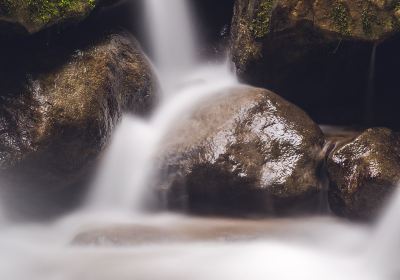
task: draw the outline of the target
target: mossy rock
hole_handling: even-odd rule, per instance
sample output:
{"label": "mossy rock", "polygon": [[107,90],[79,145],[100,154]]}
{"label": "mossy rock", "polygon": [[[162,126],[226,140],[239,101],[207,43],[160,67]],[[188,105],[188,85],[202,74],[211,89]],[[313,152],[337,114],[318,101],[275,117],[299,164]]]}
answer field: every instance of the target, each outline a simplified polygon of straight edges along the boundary
{"label": "mossy rock", "polygon": [[[363,99],[366,93],[366,80],[371,74],[373,62],[382,63],[381,47],[397,40],[397,34],[400,29],[400,1],[360,0],[321,0],[317,1],[305,0],[236,0],[231,30],[230,53],[238,76],[241,82],[255,86],[270,89],[304,109],[319,123],[341,125],[355,124],[365,125]],[[372,124],[390,126],[392,121],[389,113],[384,112],[385,116],[381,118],[382,122]],[[383,100],[380,104],[391,106],[390,102]],[[383,88],[382,83],[377,82],[375,86]],[[375,120],[379,114],[375,113],[371,119]],[[392,72],[397,70],[386,68],[385,71]],[[381,113],[384,109],[376,109]],[[374,103],[374,110],[378,107]],[[381,91],[377,87],[376,92]]]}
{"label": "mossy rock", "polygon": [[[52,25],[68,21],[78,21],[84,18],[100,4],[105,0],[0,0],[0,21],[17,24],[23,27],[28,33],[34,33]],[[110,0],[115,2],[117,0]]]}
{"label": "mossy rock", "polygon": [[345,39],[357,39],[369,41],[376,41],[384,39],[399,30],[400,10],[400,1],[352,0],[347,1],[337,0],[308,1],[304,0],[236,0],[232,32],[232,46],[235,62],[239,69],[245,68],[247,62],[258,58],[262,53],[262,39],[307,23],[311,25],[322,34],[328,38],[335,37]]}

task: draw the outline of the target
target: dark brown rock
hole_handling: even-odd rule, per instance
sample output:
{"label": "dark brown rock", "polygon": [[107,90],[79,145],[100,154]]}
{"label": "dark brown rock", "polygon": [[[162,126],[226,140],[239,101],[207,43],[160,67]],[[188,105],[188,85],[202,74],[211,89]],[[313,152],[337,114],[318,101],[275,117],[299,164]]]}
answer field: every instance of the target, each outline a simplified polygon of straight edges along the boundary
{"label": "dark brown rock", "polygon": [[161,179],[156,184],[159,195],[164,199],[169,208],[205,214],[226,214],[231,215],[254,214],[262,215],[295,213],[310,210],[316,211],[321,191],[317,172],[321,162],[324,139],[319,127],[300,109],[267,90],[242,86],[227,89],[215,98],[203,103],[189,116],[177,124],[177,128],[166,138],[160,163],[161,167]]}
{"label": "dark brown rock", "polygon": [[386,128],[374,128],[367,130],[357,137],[339,144],[328,156],[327,166],[330,180],[329,200],[331,208],[337,215],[359,219],[370,219],[376,216],[377,212],[385,205],[385,202],[396,187],[400,179],[400,135]]}
{"label": "dark brown rock", "polygon": [[[41,197],[67,187],[75,187],[98,157],[108,142],[111,133],[124,111],[140,114],[148,113],[154,104],[156,89],[156,85],[150,64],[133,38],[125,33],[107,35],[82,45],[75,49],[67,50],[60,46],[54,46],[49,50],[29,53],[30,59],[12,57],[0,67],[0,169],[4,178],[8,178],[13,192],[18,189],[33,191],[27,197]],[[49,199],[48,204],[54,203]],[[28,198],[23,201],[27,204]]]}
{"label": "dark brown rock", "polygon": [[[318,123],[342,125],[353,123],[364,125],[366,121],[381,123],[392,123],[390,116],[396,114],[392,109],[390,115],[385,109],[378,108],[379,104],[373,100],[366,100],[366,96],[374,95],[372,81],[367,79],[378,79],[373,73],[378,73],[375,62],[379,63],[385,54],[380,50],[391,40],[385,40],[395,34],[399,34],[400,22],[400,6],[396,1],[354,0],[345,1],[337,0],[307,1],[289,0],[236,0],[235,9],[231,32],[231,54],[240,79],[249,84],[270,89],[304,109]],[[393,68],[382,66],[379,71],[384,76],[388,76],[392,72],[397,72],[397,65]],[[387,108],[391,106],[387,99],[378,99]],[[398,51],[398,44],[390,45],[393,50],[390,57]],[[372,109],[379,110],[379,117],[373,116]],[[387,65],[393,58],[388,58],[383,65]],[[381,88],[386,85],[375,84]],[[375,100],[380,96],[372,96]]]}

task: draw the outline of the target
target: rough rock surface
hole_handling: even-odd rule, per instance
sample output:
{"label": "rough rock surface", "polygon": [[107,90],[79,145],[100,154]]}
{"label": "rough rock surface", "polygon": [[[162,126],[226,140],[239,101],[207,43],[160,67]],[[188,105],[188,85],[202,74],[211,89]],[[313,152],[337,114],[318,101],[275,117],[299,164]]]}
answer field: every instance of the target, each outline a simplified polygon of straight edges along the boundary
{"label": "rough rock surface", "polygon": [[[309,1],[305,0],[236,0],[235,14],[233,22],[233,48],[235,61],[239,69],[243,69],[248,61],[257,58],[260,54],[263,44],[260,40],[272,34],[292,29],[300,28],[299,25],[310,25],[328,40],[336,37],[358,39],[375,41],[380,40],[398,31],[400,27],[400,1],[382,1],[368,0],[364,1],[354,0],[347,1],[335,0]],[[305,38],[305,43],[312,38]]]}
{"label": "rough rock surface", "polygon": [[113,128],[120,118],[123,111],[141,114],[148,112],[154,104],[155,98],[156,84],[150,65],[133,38],[123,33],[115,33],[79,46],[79,48],[65,49],[61,46],[54,46],[47,50],[29,53],[27,59],[23,54],[2,59],[5,63],[0,66],[0,168],[5,178],[9,178],[11,187],[26,189],[28,181],[30,188],[37,189],[31,197],[43,195],[75,183],[87,172],[88,168],[97,158],[107,143]]}
{"label": "rough rock surface", "polygon": [[[343,125],[351,123],[363,124],[366,105],[362,102],[367,94],[368,77],[372,76],[370,67],[374,67],[374,44],[379,43],[400,30],[400,5],[398,1],[352,0],[347,1],[335,0],[236,0],[231,32],[231,52],[239,77],[247,83],[276,91],[282,96],[306,110],[316,122]],[[389,73],[398,69],[386,69],[380,70]],[[385,123],[390,122],[390,118],[380,120]],[[380,52],[379,59],[383,58]],[[325,100],[330,100],[329,105]]]}
{"label": "rough rock surface", "polygon": [[52,25],[67,21],[76,21],[81,20],[87,16],[96,6],[105,2],[117,2],[117,0],[0,0],[0,22],[4,22],[18,25],[22,27],[29,33],[34,33]]}
{"label": "rough rock surface", "polygon": [[397,185],[400,179],[400,135],[386,128],[375,128],[367,130],[357,137],[339,144],[330,154],[328,158],[327,165],[330,181],[329,200],[331,208],[337,215],[359,219],[368,219],[373,218],[384,205],[384,203],[393,190]]}
{"label": "rough rock surface", "polygon": [[322,133],[317,125],[300,109],[271,92],[262,89],[243,86],[227,89],[215,98],[203,103],[189,116],[177,124],[177,128],[166,138],[160,162],[160,179],[155,184],[160,198],[165,200],[168,208],[204,214],[223,214],[231,215],[254,214],[258,215],[281,214],[309,210],[316,211],[321,191],[318,175],[324,141]]}

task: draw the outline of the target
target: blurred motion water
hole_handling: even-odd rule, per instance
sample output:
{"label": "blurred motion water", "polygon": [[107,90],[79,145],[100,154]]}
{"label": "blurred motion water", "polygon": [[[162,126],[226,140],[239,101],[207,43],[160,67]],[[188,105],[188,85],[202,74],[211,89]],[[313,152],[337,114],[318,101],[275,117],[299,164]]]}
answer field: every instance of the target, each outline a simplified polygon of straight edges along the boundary
{"label": "blurred motion water", "polygon": [[148,177],[151,173],[153,165],[152,159],[158,149],[160,142],[169,129],[184,113],[192,108],[201,100],[221,92],[222,89],[236,85],[237,81],[230,71],[228,62],[219,64],[194,67],[189,75],[182,75],[176,86],[169,89],[168,96],[160,105],[153,116],[148,120],[130,116],[126,116],[116,132],[114,138],[113,143],[103,164],[99,171],[99,175],[93,186],[93,190],[89,195],[87,207],[96,209],[125,210],[143,210],[143,204],[147,205],[148,201],[144,200]]}
{"label": "blurred motion water", "polygon": [[193,71],[194,67],[198,66],[198,61],[196,49],[198,36],[197,35],[189,2],[180,0],[170,0],[166,1],[152,0],[143,1],[147,20],[145,24],[151,47],[150,51],[154,62],[157,66],[159,74],[160,81],[164,89],[164,93],[167,95],[173,92],[173,88],[181,79],[181,75],[186,75],[188,71]]}
{"label": "blurred motion water", "polygon": [[85,204],[74,213],[48,224],[8,224],[0,229],[0,279],[9,280],[100,280],[149,279],[154,280],[239,279],[259,279],[278,280],[282,279],[369,280],[399,279],[397,260],[399,255],[400,223],[396,220],[400,201],[396,201],[378,229],[369,226],[352,224],[331,218],[317,218],[262,220],[229,220],[213,218],[204,219],[167,214],[150,214],[145,211],[147,182],[153,166],[152,159],[162,138],[184,112],[194,107],[200,101],[238,83],[226,62],[211,64],[198,61],[196,53],[196,32],[192,25],[188,0],[143,0],[148,23],[154,63],[159,73],[165,97],[151,119],[142,119],[132,116],[125,117],[115,134]]}

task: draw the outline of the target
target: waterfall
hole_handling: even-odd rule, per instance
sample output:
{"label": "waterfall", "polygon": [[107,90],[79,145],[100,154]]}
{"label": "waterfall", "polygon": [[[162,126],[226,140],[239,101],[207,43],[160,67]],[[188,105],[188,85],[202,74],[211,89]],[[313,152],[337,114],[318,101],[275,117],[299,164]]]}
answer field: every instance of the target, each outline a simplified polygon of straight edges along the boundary
{"label": "waterfall", "polygon": [[99,171],[99,176],[95,181],[88,198],[87,208],[114,210],[119,209],[126,211],[141,211],[147,203],[144,199],[148,185],[148,177],[154,165],[152,159],[157,152],[160,142],[169,129],[182,114],[195,106],[200,100],[219,93],[224,88],[235,85],[237,81],[231,70],[227,61],[220,63],[210,63],[206,61],[199,61],[196,54],[197,50],[199,33],[194,27],[193,18],[188,0],[142,0],[144,9],[147,16],[145,27],[147,25],[153,61],[160,80],[164,97],[150,120],[145,120],[138,117],[126,116],[115,133],[111,146]]}
{"label": "waterfall", "polygon": [[145,9],[147,32],[151,48],[150,52],[154,62],[160,75],[160,80],[165,91],[170,92],[173,85],[177,83],[177,78],[185,74],[197,66],[198,62],[196,53],[197,39],[197,32],[194,26],[193,21],[194,16],[192,15],[189,2],[185,0],[143,0],[143,4]]}
{"label": "waterfall", "polygon": [[368,257],[368,265],[376,267],[380,275],[385,276],[386,277],[381,279],[397,279],[400,275],[400,268],[398,265],[398,261],[400,254],[400,225],[399,221],[400,205],[400,191],[398,189],[393,198],[389,200],[388,205],[389,205],[383,215],[378,221],[374,236],[371,240]]}
{"label": "waterfall", "polygon": [[373,124],[374,118],[374,108],[375,86],[375,81],[376,61],[377,49],[379,44],[378,42],[374,44],[372,48],[370,62],[368,75],[368,79],[366,92],[365,103],[365,121],[367,125],[369,125]]}
{"label": "waterfall", "polygon": [[[185,112],[191,110],[204,99],[212,97],[223,89],[239,84],[227,63],[209,63],[198,59],[196,53],[199,35],[195,29],[190,11],[189,0],[143,0],[150,37],[153,61],[160,78],[165,97],[149,119],[126,115],[117,129],[93,183],[84,208],[52,223],[8,226],[0,231],[0,279],[13,280],[96,279],[100,280],[157,279],[169,280],[202,279],[259,280],[263,279],[280,280],[292,279],[357,280],[398,280],[398,275],[393,274],[398,268],[400,225],[397,217],[400,210],[400,193],[382,222],[374,240],[369,227],[345,222],[331,217],[315,218],[255,220],[187,217],[175,215],[143,215],[154,156],[168,131]],[[94,229],[92,236],[101,246],[96,248],[77,245],[71,246],[71,240]],[[124,239],[138,243],[123,245]],[[370,245],[370,254],[365,250]]]}

